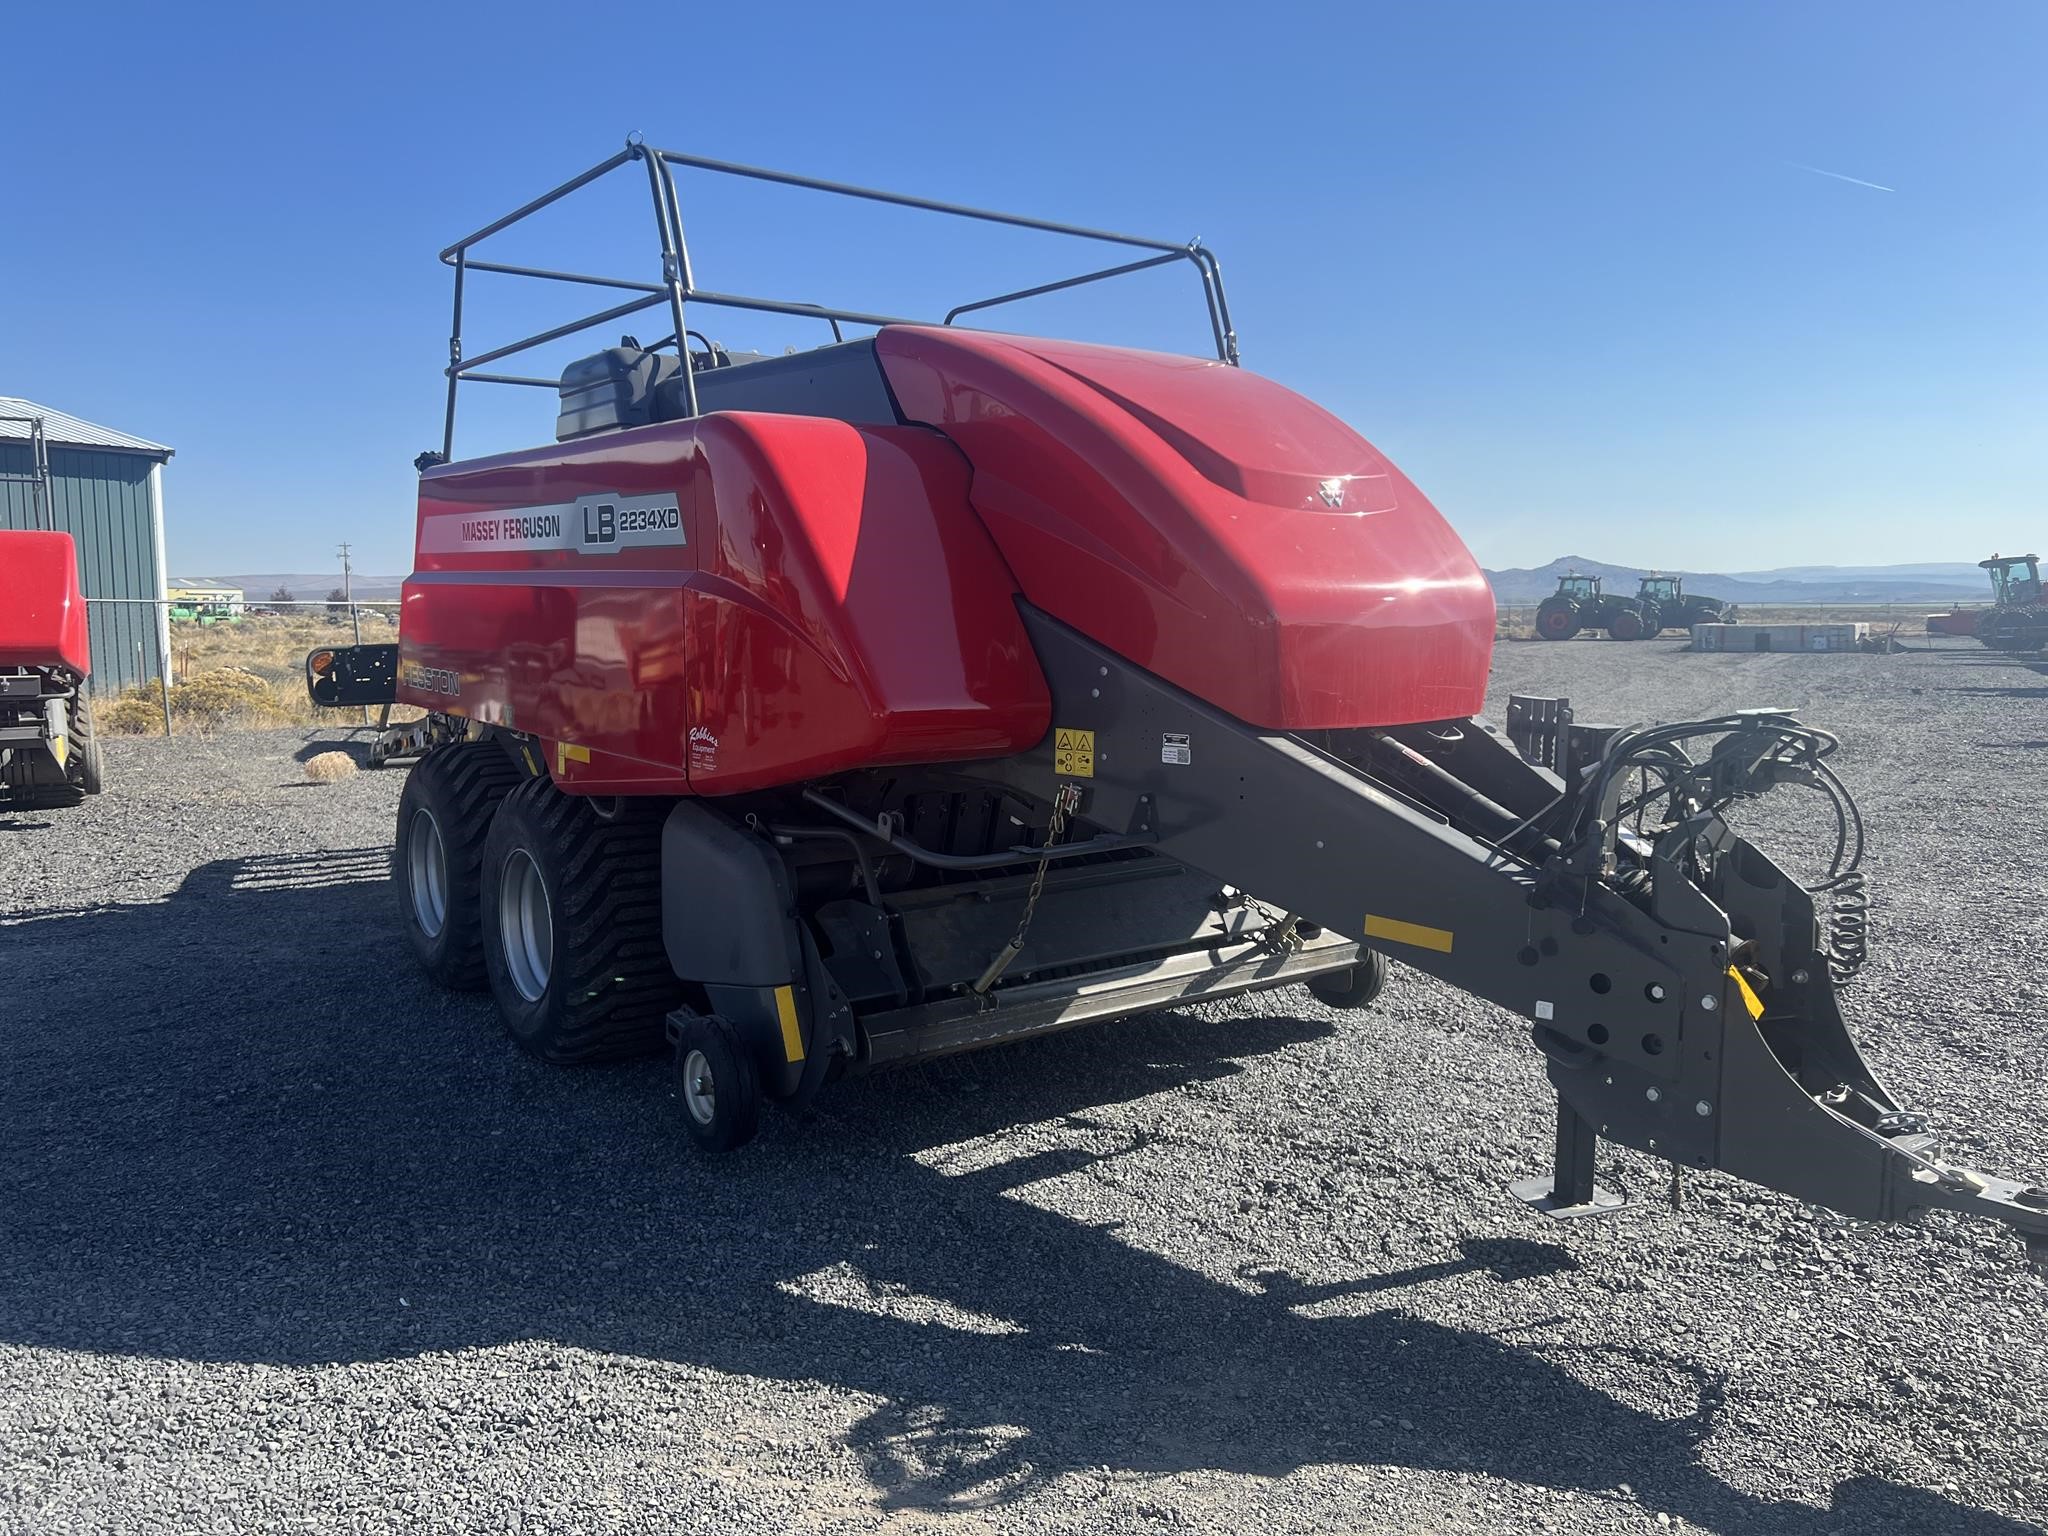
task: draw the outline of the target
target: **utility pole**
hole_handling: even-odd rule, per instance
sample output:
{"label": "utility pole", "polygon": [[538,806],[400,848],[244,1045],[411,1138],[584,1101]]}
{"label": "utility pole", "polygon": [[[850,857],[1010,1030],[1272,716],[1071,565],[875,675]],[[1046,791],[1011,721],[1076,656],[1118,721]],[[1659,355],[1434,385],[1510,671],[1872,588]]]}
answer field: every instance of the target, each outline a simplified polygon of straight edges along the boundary
{"label": "utility pole", "polygon": [[352,568],[350,555],[351,547],[347,541],[339,545],[339,553],[342,563],[344,602],[348,608],[353,628],[353,639],[355,644],[361,645],[360,623],[359,615],[352,601]]}
{"label": "utility pole", "polygon": [[[348,609],[352,627],[354,644],[360,646],[361,638],[359,613],[352,600],[352,580],[351,547],[348,542],[343,542],[338,546],[342,565],[344,601]],[[361,723],[367,725],[371,722],[367,704],[361,708]]]}

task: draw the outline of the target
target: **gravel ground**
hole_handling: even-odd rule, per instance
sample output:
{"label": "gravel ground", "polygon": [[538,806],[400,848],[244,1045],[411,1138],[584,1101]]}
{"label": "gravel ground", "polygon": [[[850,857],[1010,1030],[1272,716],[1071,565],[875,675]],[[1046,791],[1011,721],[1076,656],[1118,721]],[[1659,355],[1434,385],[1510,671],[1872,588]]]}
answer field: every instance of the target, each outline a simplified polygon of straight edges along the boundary
{"label": "gravel ground", "polygon": [[[110,794],[77,810],[0,815],[0,1528],[10,1532],[402,1531],[1436,1531],[2025,1532],[2048,1513],[2048,1286],[1997,1229],[1940,1218],[1909,1230],[1871,1230],[1720,1179],[1696,1176],[1675,1211],[1658,1165],[1617,1153],[1613,1173],[1642,1203],[1616,1220],[1543,1225],[1502,1188],[1544,1163],[1550,1121],[1536,1061],[1507,1017],[1406,971],[1372,1014],[1332,1015],[1298,990],[1049,1039],[844,1087],[738,1156],[710,1164],[686,1153],[662,1067],[551,1071],[513,1051],[482,1000],[433,992],[403,964],[384,869],[398,774],[304,786],[296,763],[333,739],[279,734],[110,744]],[[2038,791],[2048,743],[2048,670],[1965,650],[1889,657],[1690,656],[1669,644],[1503,645],[1496,689],[1572,693],[1586,718],[1678,718],[1747,703],[1787,703],[1837,731],[1872,829],[1875,953],[1849,1008],[1880,1069],[1989,1168],[2048,1175],[2048,1059],[2039,957],[2048,944]]]}

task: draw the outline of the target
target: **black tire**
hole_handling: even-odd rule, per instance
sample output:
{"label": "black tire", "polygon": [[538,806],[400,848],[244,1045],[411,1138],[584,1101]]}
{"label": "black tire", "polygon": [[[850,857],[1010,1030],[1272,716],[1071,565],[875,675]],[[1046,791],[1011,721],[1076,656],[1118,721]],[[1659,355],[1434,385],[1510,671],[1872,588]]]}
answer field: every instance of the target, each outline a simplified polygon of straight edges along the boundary
{"label": "black tire", "polygon": [[1625,607],[1614,614],[1607,625],[1607,631],[1611,638],[1620,641],[1631,641],[1645,638],[1647,629],[1643,615],[1635,609]]}
{"label": "black tire", "polygon": [[2016,609],[2002,609],[1985,614],[1978,622],[1977,637],[1983,645],[1994,650],[2011,651],[2026,649],[2028,625],[2026,612]]}
{"label": "black tire", "polygon": [[75,784],[85,795],[97,795],[102,792],[104,779],[103,758],[94,723],[90,696],[82,690],[73,699],[68,721],[70,762],[68,768]]}
{"label": "black tire", "polygon": [[758,1067],[733,1025],[721,1016],[697,1014],[685,1020],[676,1035],[673,1068],[682,1123],[693,1144],[704,1153],[730,1152],[752,1140],[759,1128],[762,1094]]}
{"label": "black tire", "polygon": [[544,777],[523,784],[500,803],[484,845],[481,901],[485,969],[505,1027],[522,1049],[545,1061],[564,1065],[645,1055],[662,1048],[666,1013],[680,1001],[681,987],[668,961],[660,925],[660,832],[667,803],[633,797],[605,802],[605,814],[589,799],[564,794]]}
{"label": "black tire", "polygon": [[399,805],[392,874],[401,920],[411,948],[425,973],[440,986],[459,991],[479,991],[486,985],[481,920],[481,867],[486,840],[497,806],[522,778],[518,768],[495,743],[476,742],[445,745],[433,750],[409,771]]}
{"label": "black tire", "polygon": [[1348,970],[1323,973],[1309,979],[1306,985],[1313,995],[1327,1005],[1342,1009],[1361,1009],[1370,1005],[1383,990],[1387,977],[1387,959],[1377,951],[1364,950],[1359,963]]}
{"label": "black tire", "polygon": [[1654,638],[1670,627],[1664,616],[1663,610],[1655,603],[1645,603],[1641,611],[1644,630],[1644,638]]}
{"label": "black tire", "polygon": [[1580,624],[1576,608],[1569,602],[1560,602],[1553,599],[1540,604],[1535,617],[1534,631],[1540,639],[1557,641],[1568,640],[1579,632]]}
{"label": "black tire", "polygon": [[55,756],[40,746],[14,750],[6,764],[0,768],[0,800],[15,810],[64,808],[78,805],[84,796],[72,779],[68,761],[69,743],[67,738],[67,763],[59,763]]}

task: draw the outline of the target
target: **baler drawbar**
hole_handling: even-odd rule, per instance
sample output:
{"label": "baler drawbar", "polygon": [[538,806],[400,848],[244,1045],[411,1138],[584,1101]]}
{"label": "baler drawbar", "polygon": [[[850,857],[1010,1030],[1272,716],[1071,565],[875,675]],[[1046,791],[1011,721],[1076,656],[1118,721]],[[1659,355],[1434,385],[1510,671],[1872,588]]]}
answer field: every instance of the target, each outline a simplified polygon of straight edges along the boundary
{"label": "baler drawbar", "polygon": [[[671,1047],[685,1131],[707,1151],[746,1142],[766,1101],[800,1107],[845,1074],[1297,981],[1339,1008],[1369,1005],[1393,956],[1520,1019],[1558,1095],[1555,1166],[1515,1192],[1558,1218],[1616,1209],[1593,1170],[1600,1139],[1879,1221],[1937,1207],[2001,1220],[2048,1258],[2048,1190],[1954,1166],[1862,1060],[1837,1001],[1866,944],[1861,819],[1834,766],[1836,739],[1778,709],[1621,730],[1578,724],[1565,700],[1514,699],[1503,731],[1481,718],[1496,615],[1483,575],[1448,524],[1400,471],[1335,416],[1242,368],[1215,258],[1206,250],[687,157],[638,144],[444,251],[457,282],[443,447],[422,457],[415,560],[396,646],[323,649],[307,660],[316,704],[410,704],[425,714],[380,739],[374,761],[410,761],[393,858],[400,922],[422,966],[446,986],[489,988],[513,1039],[543,1060],[572,1063]],[[684,244],[676,170],[733,176],[1135,249],[1125,262],[951,307],[939,324],[700,288]],[[960,317],[1185,260],[1199,277],[1213,360],[963,329]],[[481,261],[474,248],[614,170],[645,171],[661,245],[658,283]],[[461,339],[464,285],[480,273],[614,287],[635,298],[472,357]],[[465,380],[555,389],[555,444],[455,461],[455,398]],[[1828,867],[1803,884],[1729,824],[1730,806],[1784,784],[1819,793],[1831,816]],[[650,347],[631,337],[546,379],[483,371],[506,357],[659,306],[674,330]],[[778,356],[729,350],[690,326],[686,305],[806,319],[831,328],[831,344]]]}

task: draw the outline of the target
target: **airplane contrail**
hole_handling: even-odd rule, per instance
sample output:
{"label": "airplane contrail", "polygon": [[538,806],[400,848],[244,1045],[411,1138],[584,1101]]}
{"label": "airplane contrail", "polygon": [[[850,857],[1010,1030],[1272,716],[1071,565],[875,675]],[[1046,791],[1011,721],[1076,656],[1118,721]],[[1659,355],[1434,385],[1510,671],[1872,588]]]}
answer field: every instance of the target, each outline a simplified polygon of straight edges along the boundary
{"label": "airplane contrail", "polygon": [[1895,193],[1897,189],[1870,181],[1798,162],[1789,161],[1783,162],[1791,167],[1813,174],[1834,179],[1881,192]]}

